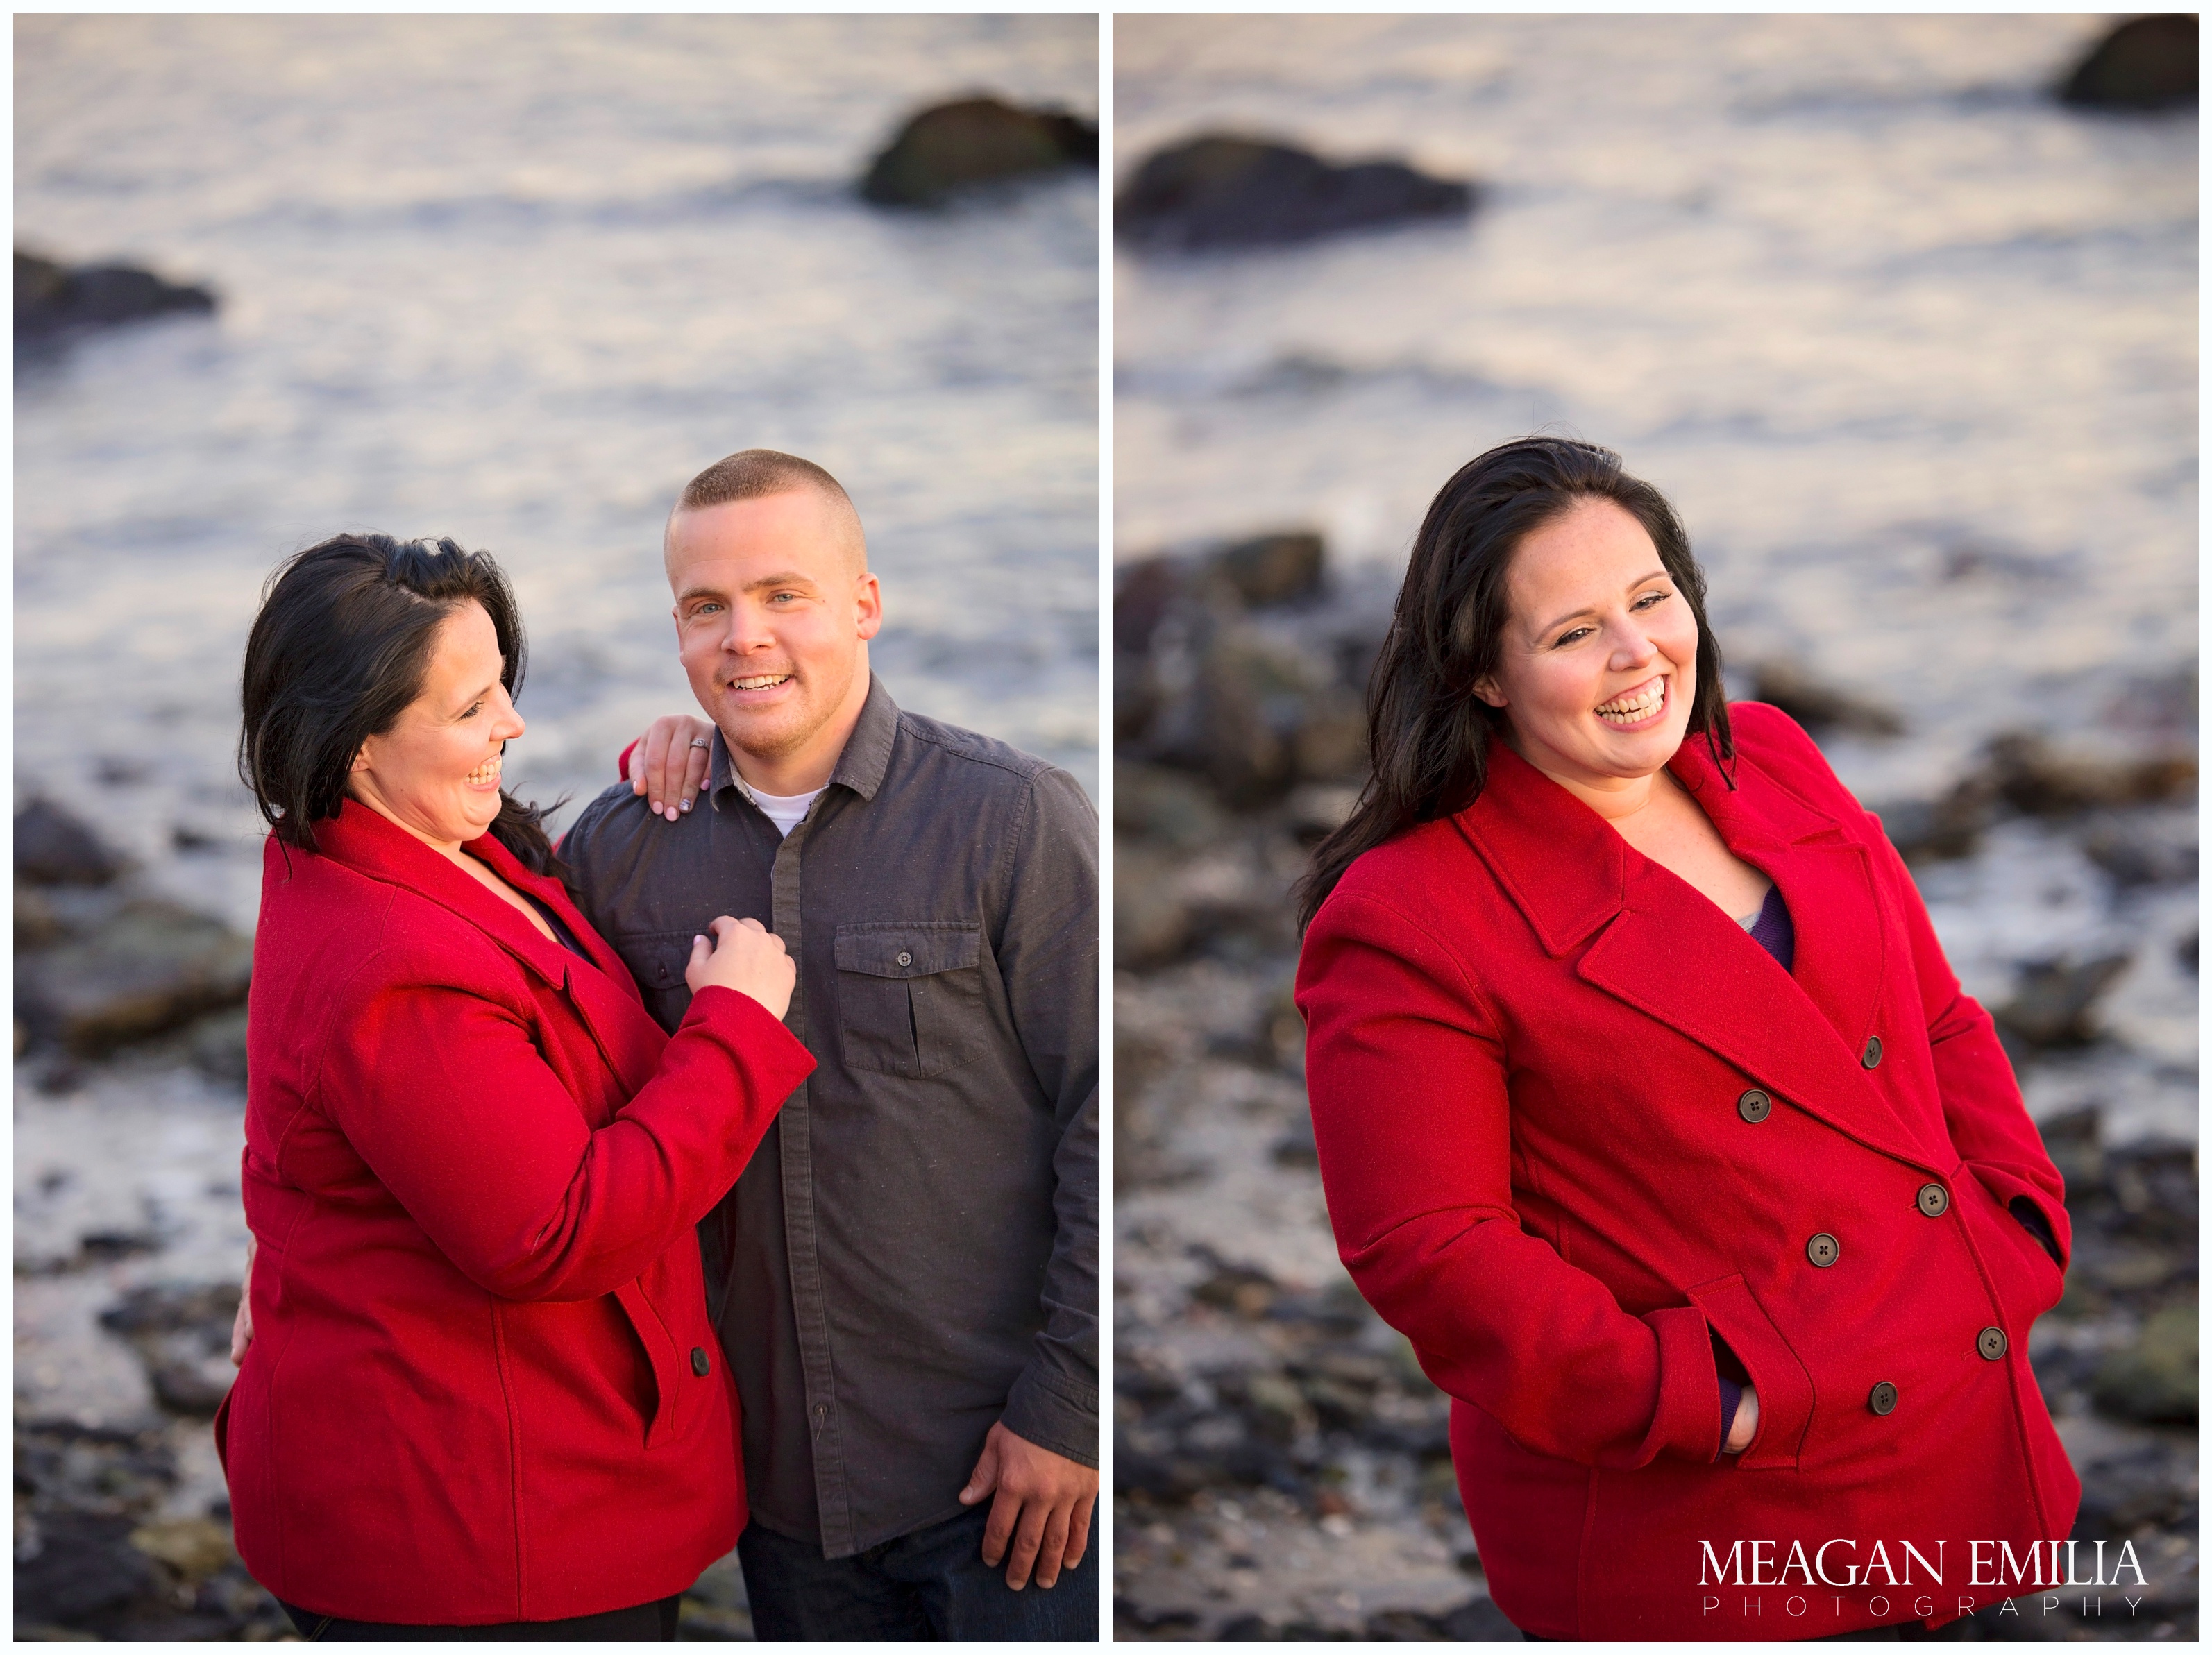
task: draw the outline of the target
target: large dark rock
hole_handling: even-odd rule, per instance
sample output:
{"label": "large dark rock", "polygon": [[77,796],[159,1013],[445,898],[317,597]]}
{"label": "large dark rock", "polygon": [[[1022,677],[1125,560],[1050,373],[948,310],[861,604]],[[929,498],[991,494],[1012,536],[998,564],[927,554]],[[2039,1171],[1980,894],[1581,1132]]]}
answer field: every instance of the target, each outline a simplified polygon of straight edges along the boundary
{"label": "large dark rock", "polygon": [[2195,1423],[2197,1413],[2197,1311],[2192,1304],[2164,1308],[2148,1319],[2135,1345],[2112,1353],[2098,1373],[2092,1391],[2100,1407],[2120,1416],[2148,1423]]}
{"label": "large dark rock", "polygon": [[2129,967],[2130,955],[2108,955],[2081,961],[2058,960],[2028,963],[2021,968],[2018,990],[2014,998],[1992,1013],[2001,1030],[2031,1047],[2059,1048],[2087,1045],[2098,1037],[2090,1015],[2096,1001]]}
{"label": "large dark rock", "polygon": [[1399,162],[1381,160],[1338,167],[1297,148],[1237,136],[1207,135],[1152,155],[1141,166],[1115,203],[1115,233],[1134,249],[1170,252],[1292,244],[1344,233],[1413,222],[1466,217],[1477,203],[1477,188],[1468,181],[1430,177]]}
{"label": "large dark rock", "polygon": [[33,1034],[83,1056],[94,1056],[244,1002],[251,970],[252,943],[218,920],[154,898],[127,903],[97,930],[16,957],[16,1010]]}
{"label": "large dark rock", "polygon": [[1814,678],[1795,664],[1770,658],[1748,669],[1756,686],[1754,699],[1778,707],[1814,737],[1835,731],[1875,737],[1893,737],[1903,733],[1904,722],[1892,709]]}
{"label": "large dark rock", "polygon": [[143,269],[120,264],[70,267],[18,248],[15,253],[15,330],[18,339],[55,333],[65,330],[109,325],[176,314],[210,314],[217,307],[215,294],[201,285],[173,283]]}
{"label": "large dark rock", "polygon": [[90,826],[45,799],[34,798],[15,817],[15,865],[17,879],[33,885],[77,884],[102,885],[112,881],[125,866],[119,855],[101,842]]}
{"label": "large dark rock", "polygon": [[2125,111],[2144,111],[2195,106],[2198,94],[2198,19],[2193,13],[2139,17],[2120,24],[2101,39],[2057,90],[2062,101],[2073,107]]}
{"label": "large dark rock", "polygon": [[933,106],[912,117],[886,149],[875,157],[860,188],[864,198],[880,206],[934,206],[963,189],[1071,166],[1096,167],[1099,152],[1097,125],[1060,111],[1021,109],[990,98],[973,98]]}

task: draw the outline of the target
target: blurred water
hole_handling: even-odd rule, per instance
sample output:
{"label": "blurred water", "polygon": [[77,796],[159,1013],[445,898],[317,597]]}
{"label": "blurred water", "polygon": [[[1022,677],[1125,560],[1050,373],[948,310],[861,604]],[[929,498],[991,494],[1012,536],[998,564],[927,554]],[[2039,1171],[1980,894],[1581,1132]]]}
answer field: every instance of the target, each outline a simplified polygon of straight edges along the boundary
{"label": "blurred water", "polygon": [[533,649],[508,775],[520,797],[588,798],[609,781],[617,747],[655,712],[689,709],[657,557],[661,516],[687,476],[738,446],[779,446],[820,461],[844,481],[866,520],[889,616],[872,658],[901,704],[1041,752],[1097,785],[1097,219],[1096,180],[1075,173],[937,215],[888,215],[860,203],[850,183],[913,107],[975,89],[1096,114],[1097,27],[1092,17],[39,17],[18,19],[15,37],[17,241],[71,261],[127,256],[221,291],[219,318],[124,329],[16,369],[15,783],[88,809],[162,881],[249,924],[258,891],[258,823],[231,770],[239,652],[265,574],[283,555],[343,527],[448,536],[494,551],[515,578]]}
{"label": "blurred water", "polygon": [[1674,499],[1711,577],[1715,626],[1733,657],[1782,656],[1904,712],[1907,740],[1837,746],[1838,770],[1868,797],[1933,794],[1992,730],[2081,731],[2107,720],[2130,682],[2193,663],[2197,617],[2197,119],[2073,114],[2045,94],[2110,18],[1981,16],[1121,17],[1115,25],[1116,168],[1123,178],[1154,149],[1208,128],[1278,135],[1340,160],[1384,153],[1483,184],[1486,198],[1473,221],[1261,253],[1115,263],[1115,548],[1123,558],[1191,539],[1308,522],[1325,528],[1336,554],[1393,579],[1432,492],[1467,458],[1540,426],[1608,444]]}

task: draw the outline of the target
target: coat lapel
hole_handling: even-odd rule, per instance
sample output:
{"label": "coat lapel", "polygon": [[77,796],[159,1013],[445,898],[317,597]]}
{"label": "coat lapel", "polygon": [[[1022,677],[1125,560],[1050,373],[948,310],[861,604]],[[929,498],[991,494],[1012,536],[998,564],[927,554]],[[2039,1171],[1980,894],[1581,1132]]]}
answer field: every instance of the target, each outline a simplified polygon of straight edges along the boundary
{"label": "coat lapel", "polygon": [[455,913],[487,934],[543,982],[566,995],[629,1095],[650,1079],[667,1037],[646,1011],[634,983],[619,959],[574,907],[558,882],[532,875],[489,834],[464,846],[512,885],[549,903],[589,954],[597,969],[588,969],[562,945],[542,934],[523,914],[470,874],[373,810],[348,797],[338,817],[317,826],[317,838],[325,852],[366,875],[402,886]]}
{"label": "coat lapel", "polygon": [[1733,852],[1776,880],[1796,930],[1796,973],[1788,972],[1712,901],[1628,845],[1601,817],[1500,743],[1494,744],[1486,791],[1461,818],[1462,830],[1532,922],[1547,952],[1559,959],[1594,936],[1573,969],[1586,982],[1698,1041],[1784,1099],[1872,1148],[1921,1164],[1928,1159],[1858,1060],[1881,998],[1885,936],[1865,850],[1846,840],[1833,819],[1800,801],[1747,761],[1739,764],[1731,791],[1698,738],[1685,742],[1669,769],[1696,797]]}

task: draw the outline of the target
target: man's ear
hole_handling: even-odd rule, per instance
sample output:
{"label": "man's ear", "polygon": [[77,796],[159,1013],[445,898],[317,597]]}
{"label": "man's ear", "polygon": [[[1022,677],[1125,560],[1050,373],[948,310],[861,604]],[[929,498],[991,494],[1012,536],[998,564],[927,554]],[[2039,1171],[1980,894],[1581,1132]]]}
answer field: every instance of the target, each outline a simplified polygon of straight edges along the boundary
{"label": "man's ear", "polygon": [[856,636],[863,642],[872,640],[880,629],[883,617],[879,583],[873,572],[865,572],[857,579],[855,591],[856,615]]}

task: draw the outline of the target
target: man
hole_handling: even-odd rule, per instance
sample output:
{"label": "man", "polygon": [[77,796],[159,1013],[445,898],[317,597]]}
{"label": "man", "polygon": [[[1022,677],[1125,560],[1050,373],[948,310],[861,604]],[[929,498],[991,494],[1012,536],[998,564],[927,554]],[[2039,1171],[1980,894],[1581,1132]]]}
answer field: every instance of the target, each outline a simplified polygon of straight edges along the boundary
{"label": "man", "polygon": [[[882,608],[858,515],[834,477],[804,459],[759,449],[729,456],[691,481],[668,520],[664,549],[682,663],[716,733],[682,747],[657,724],[633,774],[589,806],[561,846],[582,907],[629,965],[656,1015],[673,1028],[687,1003],[682,967],[695,934],[723,912],[764,917],[799,964],[787,1023],[817,1058],[735,1188],[701,1227],[717,1325],[740,1391],[750,1521],[738,1549],[760,1638],[1097,1638],[1096,1570],[1083,1570],[1097,1487],[1097,816],[1072,777],[1000,743],[898,710],[867,665]],[[690,808],[702,759],[705,809]]]}

